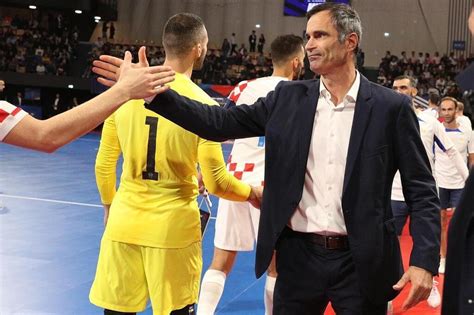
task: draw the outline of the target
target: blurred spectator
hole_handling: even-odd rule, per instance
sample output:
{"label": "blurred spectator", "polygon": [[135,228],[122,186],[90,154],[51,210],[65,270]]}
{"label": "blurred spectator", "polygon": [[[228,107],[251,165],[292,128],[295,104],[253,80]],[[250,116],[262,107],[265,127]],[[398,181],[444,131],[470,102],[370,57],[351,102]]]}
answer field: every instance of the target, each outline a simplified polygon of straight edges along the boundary
{"label": "blurred spectator", "polygon": [[0,80],[0,100],[4,100],[5,98],[4,92],[5,86],[5,82],[4,80]]}
{"label": "blurred spectator", "polygon": [[238,53],[242,56],[245,56],[247,54],[247,50],[245,46],[246,45],[242,43],[240,48],[239,49]]}
{"label": "blurred spectator", "polygon": [[114,40],[115,32],[115,27],[113,22],[110,22],[109,33],[109,39],[113,41]]}
{"label": "blurred spectator", "polygon": [[227,38],[224,38],[221,48],[221,52],[224,57],[228,57],[230,53],[231,49],[231,46]]}
{"label": "blurred spectator", "polygon": [[256,50],[257,37],[256,34],[255,30],[252,30],[252,33],[250,34],[248,39],[249,43],[249,51],[251,52],[255,52]]}
{"label": "blurred spectator", "polygon": [[36,67],[36,73],[40,75],[44,75],[46,73],[46,69],[43,63],[41,61]]}
{"label": "blurred spectator", "polygon": [[231,51],[230,54],[232,55],[233,53],[237,53],[236,49],[237,45],[235,35],[237,34],[233,33],[232,34],[230,40],[231,47]]}
{"label": "blurred spectator", "polygon": [[108,31],[107,21],[103,21],[102,24],[102,38],[105,40],[103,41],[107,41],[107,29]]}
{"label": "blurred spectator", "polygon": [[10,102],[12,104],[19,107],[22,105],[23,105],[23,97],[21,92],[17,92],[16,98],[15,96]]}
{"label": "blurred spectator", "polygon": [[56,93],[55,98],[52,105],[53,115],[55,115],[59,113],[61,111],[62,101],[59,93]]}
{"label": "blurred spectator", "polygon": [[260,36],[258,40],[258,52],[261,54],[263,54],[264,44],[265,46],[265,41],[266,41],[263,33],[261,34],[260,35]]}

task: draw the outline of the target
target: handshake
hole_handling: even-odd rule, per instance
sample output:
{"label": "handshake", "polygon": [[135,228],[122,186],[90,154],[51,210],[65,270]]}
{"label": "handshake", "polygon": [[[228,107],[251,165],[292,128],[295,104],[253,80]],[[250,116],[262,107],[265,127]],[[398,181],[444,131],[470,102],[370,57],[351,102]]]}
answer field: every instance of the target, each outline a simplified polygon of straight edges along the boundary
{"label": "handshake", "polygon": [[263,195],[263,186],[249,186],[251,187],[251,191],[249,196],[247,200],[251,205],[258,209],[260,209]]}
{"label": "handshake", "polygon": [[[258,209],[260,209],[261,205],[261,201],[263,196],[263,186],[255,186],[249,185],[251,189],[250,193],[247,199],[248,202],[253,206]],[[199,194],[203,194],[206,190],[202,177],[201,173],[199,171],[198,176],[198,180]]]}
{"label": "handshake", "polygon": [[[262,202],[263,192],[263,186],[255,186],[249,185],[250,187],[250,193],[247,199],[248,202],[253,206],[259,210]],[[202,195],[206,192],[206,188],[204,185],[204,181],[203,181],[201,172],[199,172],[198,175],[198,184],[199,194]]]}

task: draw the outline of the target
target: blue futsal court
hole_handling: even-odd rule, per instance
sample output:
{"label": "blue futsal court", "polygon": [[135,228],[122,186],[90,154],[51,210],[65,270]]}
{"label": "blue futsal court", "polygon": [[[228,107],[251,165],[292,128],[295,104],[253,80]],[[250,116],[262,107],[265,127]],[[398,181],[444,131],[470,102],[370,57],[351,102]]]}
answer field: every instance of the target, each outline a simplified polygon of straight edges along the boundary
{"label": "blue futsal court", "polygon": [[[102,310],[89,303],[88,294],[94,277],[100,241],[103,230],[103,212],[95,182],[94,166],[100,135],[90,134],[49,155],[0,144],[0,244],[0,314],[43,315],[49,314],[88,315],[103,314]],[[255,279],[253,268],[255,252],[239,253],[234,269],[228,278],[223,296],[217,310],[217,314],[264,314],[263,295],[265,277]],[[203,241],[204,273],[211,261],[213,252],[214,220],[210,223]],[[225,157],[230,153],[231,144],[223,144]],[[217,199],[212,197],[214,219],[217,209]],[[150,306],[146,311],[139,314],[152,314]]]}

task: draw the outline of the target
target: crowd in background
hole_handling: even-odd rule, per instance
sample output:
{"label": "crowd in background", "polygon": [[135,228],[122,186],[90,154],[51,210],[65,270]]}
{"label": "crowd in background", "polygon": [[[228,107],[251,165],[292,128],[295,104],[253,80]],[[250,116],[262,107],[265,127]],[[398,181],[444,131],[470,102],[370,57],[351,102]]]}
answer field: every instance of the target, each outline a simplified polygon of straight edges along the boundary
{"label": "crowd in background", "polygon": [[[71,60],[77,58],[76,49],[78,42],[78,28],[72,25],[60,14],[49,14],[41,19],[33,16],[28,20],[17,17],[2,17],[0,23],[0,71],[8,71],[24,73],[67,75]],[[431,93],[462,98],[460,91],[454,80],[455,76],[469,64],[474,58],[465,58],[463,54],[456,55],[453,53],[441,55],[438,51],[433,54],[412,51],[408,53],[403,51],[399,57],[387,51],[379,66],[378,83],[391,88],[394,78],[400,75],[409,75],[415,77],[417,81],[418,95],[425,98]],[[265,51],[266,40],[264,34],[257,35],[255,29],[248,37],[248,44],[237,44],[235,33],[224,39],[220,47],[210,47],[202,69],[192,75],[196,83],[234,85],[240,81],[271,75],[273,69],[268,49]],[[125,51],[129,49],[136,58],[140,44],[120,44],[114,39],[115,29],[113,22],[102,22],[102,36],[91,44],[91,49],[86,57],[88,65],[81,75],[84,79],[90,77],[92,61],[96,59],[102,54],[108,54],[122,58]],[[150,65],[162,64],[165,57],[163,47],[152,44],[148,46],[147,55]],[[363,54],[359,54],[357,62],[359,66],[363,65]]]}
{"label": "crowd in background", "polygon": [[417,81],[418,95],[427,98],[430,93],[436,93],[442,96],[451,96],[457,98],[462,96],[458,87],[454,80],[455,76],[472,62],[474,58],[465,58],[463,54],[456,56],[453,52],[449,54],[443,54],[442,57],[438,51],[433,54],[411,51],[410,55],[406,51],[402,51],[400,56],[392,55],[390,51],[387,51],[379,66],[378,83],[387,87],[391,87],[393,83],[393,79],[401,75],[408,75],[414,77]]}
{"label": "crowd in background", "polygon": [[[193,73],[193,78],[197,83],[230,85],[234,85],[243,80],[253,79],[259,77],[271,75],[272,71],[272,63],[269,54],[264,52],[265,39],[262,33],[254,48],[249,35],[249,50],[244,43],[238,47],[235,43],[235,34],[232,34],[231,41],[225,38],[220,49],[213,48],[208,50],[207,55],[202,69]],[[111,42],[107,36],[102,36],[95,41],[88,55],[88,66],[81,77],[90,78],[92,61],[97,59],[102,53],[119,57],[123,57],[126,50],[130,51],[136,61],[138,49],[142,45],[130,45]],[[150,65],[158,65],[163,63],[165,56],[163,47],[159,46],[147,45],[147,55]]]}
{"label": "crowd in background", "polygon": [[76,57],[75,51],[78,41],[78,30],[76,26],[71,28],[67,20],[60,14],[55,15],[49,14],[46,18],[41,21],[37,18],[32,17],[29,21],[16,16],[12,18],[8,17],[1,18],[0,35],[0,71],[8,71],[24,73],[36,73],[42,75],[46,74],[63,75],[67,75],[70,61]]}

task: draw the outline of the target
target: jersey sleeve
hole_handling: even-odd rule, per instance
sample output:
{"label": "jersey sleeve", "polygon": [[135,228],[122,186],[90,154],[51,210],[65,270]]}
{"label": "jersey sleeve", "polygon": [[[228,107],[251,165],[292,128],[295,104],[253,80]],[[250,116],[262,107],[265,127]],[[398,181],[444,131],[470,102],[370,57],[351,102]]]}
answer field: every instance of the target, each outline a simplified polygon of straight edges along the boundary
{"label": "jersey sleeve", "polygon": [[0,141],[3,141],[4,139],[9,133],[23,118],[27,116],[27,113],[20,108],[13,105],[5,101],[0,101]]}
{"label": "jersey sleeve", "polygon": [[116,173],[117,163],[121,153],[120,145],[116,129],[115,120],[115,115],[111,115],[104,123],[100,144],[96,160],[95,168],[96,182],[102,203],[107,205],[111,204],[116,192]]}
{"label": "jersey sleeve", "polygon": [[227,171],[222,152],[221,144],[203,139],[200,139],[198,149],[198,159],[203,178],[204,183],[209,192],[222,198],[234,201],[246,201],[250,193],[250,186],[240,181]]}
{"label": "jersey sleeve", "polygon": [[468,153],[470,154],[474,154],[474,131],[471,130],[469,139],[468,148]]}

